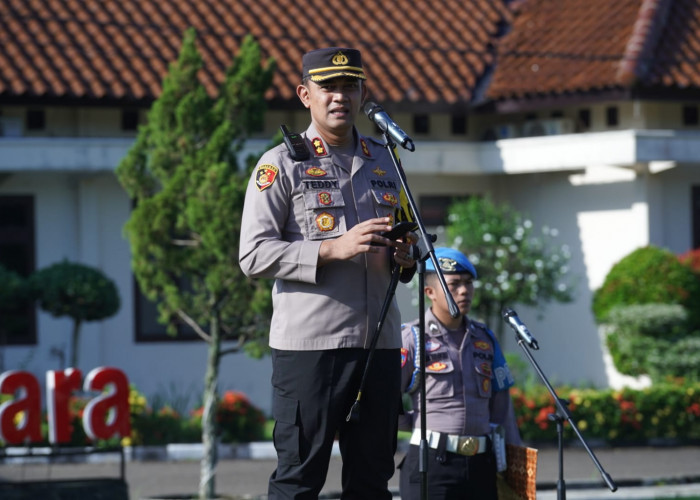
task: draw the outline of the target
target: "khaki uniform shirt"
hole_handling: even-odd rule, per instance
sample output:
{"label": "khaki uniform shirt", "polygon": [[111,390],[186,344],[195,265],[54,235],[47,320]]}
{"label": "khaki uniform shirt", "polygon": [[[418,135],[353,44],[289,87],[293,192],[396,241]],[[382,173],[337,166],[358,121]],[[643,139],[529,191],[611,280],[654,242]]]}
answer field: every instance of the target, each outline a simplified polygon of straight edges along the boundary
{"label": "khaki uniform shirt", "polygon": [[[510,396],[508,390],[494,391],[493,383],[494,377],[510,377],[509,373],[496,373],[493,366],[494,354],[494,342],[483,324],[465,318],[466,333],[458,344],[428,308],[425,314],[426,386],[426,407],[427,429],[450,434],[480,436],[490,434],[490,423],[503,425],[506,432],[506,442],[519,444],[520,440]],[[415,372],[417,347],[411,327],[419,325],[417,320],[404,326],[402,332],[402,387],[405,391],[411,384]],[[412,392],[413,411],[410,415],[412,428],[420,430],[420,391],[416,390]],[[417,387],[419,377],[415,378],[413,387]]]}
{"label": "khaki uniform shirt", "polygon": [[[239,260],[243,272],[250,277],[274,278],[270,347],[283,350],[320,350],[340,348],[368,348],[390,283],[391,269],[389,249],[376,254],[361,254],[350,260],[332,262],[318,268],[319,247],[324,240],[338,237],[360,222],[374,217],[394,216],[398,208],[401,185],[388,151],[374,139],[362,137],[355,131],[357,142],[351,170],[345,168],[329,154],[329,148],[313,125],[304,133],[311,155],[308,160],[299,162],[291,159],[284,144],[269,150],[261,157],[248,185],[242,219]],[[393,299],[376,348],[400,348],[400,318],[397,305]]]}

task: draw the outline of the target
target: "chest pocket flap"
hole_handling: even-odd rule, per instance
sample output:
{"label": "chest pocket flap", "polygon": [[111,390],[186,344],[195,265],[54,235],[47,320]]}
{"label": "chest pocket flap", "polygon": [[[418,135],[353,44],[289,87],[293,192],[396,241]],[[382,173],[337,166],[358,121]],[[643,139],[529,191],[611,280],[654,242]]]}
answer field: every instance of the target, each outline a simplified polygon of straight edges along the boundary
{"label": "chest pocket flap", "polygon": [[344,209],[345,203],[340,188],[330,187],[326,189],[308,189],[303,193],[307,234],[310,240],[317,240],[335,237],[341,234],[345,231]]}

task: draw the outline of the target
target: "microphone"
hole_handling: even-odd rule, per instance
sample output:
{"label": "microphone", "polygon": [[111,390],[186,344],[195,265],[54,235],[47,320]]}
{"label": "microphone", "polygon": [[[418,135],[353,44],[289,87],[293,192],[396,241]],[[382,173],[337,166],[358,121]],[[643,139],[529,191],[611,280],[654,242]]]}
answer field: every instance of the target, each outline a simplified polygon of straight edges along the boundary
{"label": "microphone", "polygon": [[509,308],[505,308],[503,311],[503,318],[516,333],[521,340],[528,344],[529,347],[535,350],[539,350],[539,346],[536,340],[529,331],[524,323],[521,321],[516,312]]}
{"label": "microphone", "polygon": [[369,101],[364,106],[364,111],[372,122],[383,132],[387,133],[394,141],[410,151],[414,151],[415,147],[411,138],[404,132],[398,126],[383,109],[382,107],[373,102]]}

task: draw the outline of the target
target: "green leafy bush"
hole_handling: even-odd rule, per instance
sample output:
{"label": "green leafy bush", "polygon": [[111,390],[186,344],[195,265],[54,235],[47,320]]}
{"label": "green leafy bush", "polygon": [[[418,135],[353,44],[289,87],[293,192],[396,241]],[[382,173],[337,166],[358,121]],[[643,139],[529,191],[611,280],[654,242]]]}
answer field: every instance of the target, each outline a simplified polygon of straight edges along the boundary
{"label": "green leafy bush", "polygon": [[690,380],[700,380],[700,332],[689,331],[686,323],[687,311],[680,305],[648,304],[613,308],[609,315],[608,324],[609,331],[606,336],[606,343],[616,368],[621,373],[633,376],[648,374],[654,382],[664,380],[667,376],[684,377]]}
{"label": "green leafy bush", "polygon": [[690,267],[681,263],[675,255],[667,250],[652,246],[647,246],[636,250],[615,264],[609,272],[601,288],[595,291],[593,298],[593,312],[598,322],[603,323],[608,321],[608,316],[612,309],[618,306],[655,303],[660,304],[678,304],[684,306],[689,313],[689,328],[700,326],[700,310],[697,306],[700,301],[700,280]]}
{"label": "green leafy bush", "polygon": [[674,339],[688,335],[687,322],[688,314],[686,309],[682,306],[677,304],[643,304],[618,307],[613,308],[610,312],[608,322],[618,331],[624,331],[653,338],[664,339]]}
{"label": "green leafy bush", "polygon": [[683,377],[689,380],[700,381],[700,333],[697,333],[674,341],[660,341],[655,345],[655,349],[647,354],[648,372],[654,382],[661,380],[667,377]]}

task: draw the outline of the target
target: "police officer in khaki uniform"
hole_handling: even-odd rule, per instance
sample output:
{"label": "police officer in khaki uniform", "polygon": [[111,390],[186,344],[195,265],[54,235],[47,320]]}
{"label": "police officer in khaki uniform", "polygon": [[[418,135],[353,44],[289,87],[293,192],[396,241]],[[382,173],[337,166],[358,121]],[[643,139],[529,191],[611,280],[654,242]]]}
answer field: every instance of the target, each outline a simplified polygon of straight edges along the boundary
{"label": "police officer in khaki uniform", "polygon": [[361,136],[353,125],[368,91],[359,50],[334,47],[309,51],[302,58],[302,81],[296,93],[311,115],[311,124],[301,136],[309,157],[297,156],[283,144],[264,153],[249,181],[243,213],[239,259],[242,270],[250,277],[275,278],[271,330],[274,439],[279,463],[269,482],[269,499],[317,499],[325,481],[331,451],[336,435],[343,461],[342,486],[344,499],[391,499],[387,484],[393,473],[400,394],[400,315],[394,300],[388,310],[362,395],[359,421],[345,421],[358,391],[368,351],[395,264],[403,268],[402,281],[408,281],[415,267],[409,242],[392,241],[380,235],[406,214],[400,213],[400,184],[387,149],[372,138]]}
{"label": "police officer in khaki uniform", "polygon": [[[474,293],[475,268],[464,254],[454,249],[441,247],[434,251],[450,292],[462,314],[457,318],[451,317],[446,298],[431,260],[426,263],[425,293],[431,301],[431,308],[425,312],[425,337],[426,419],[428,452],[427,471],[428,498],[432,500],[497,499],[496,478],[497,469],[491,430],[497,423],[504,431],[506,443],[521,444],[508,388],[512,383],[512,377],[496,339],[485,325],[468,318]],[[402,389],[412,394],[413,411],[403,419],[401,427],[413,431],[408,453],[401,465],[400,491],[402,500],[421,499],[421,477],[418,461],[421,436],[418,345],[420,333],[417,320],[402,328]]]}

